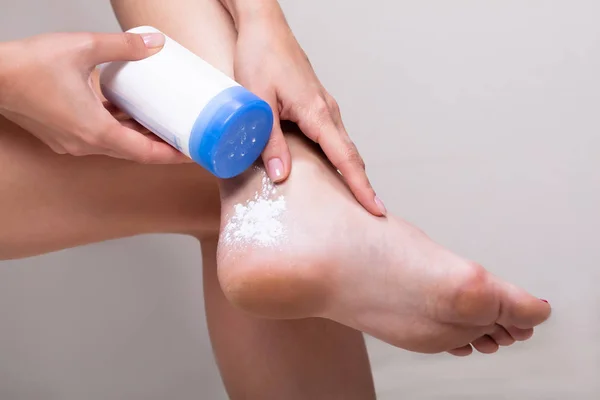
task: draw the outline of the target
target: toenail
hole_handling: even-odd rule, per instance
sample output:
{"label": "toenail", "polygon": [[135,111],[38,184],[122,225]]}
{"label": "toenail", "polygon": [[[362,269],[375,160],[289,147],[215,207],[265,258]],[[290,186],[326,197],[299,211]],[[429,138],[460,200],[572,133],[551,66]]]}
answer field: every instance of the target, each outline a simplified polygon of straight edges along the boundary
{"label": "toenail", "polygon": [[385,206],[379,197],[375,196],[375,202],[377,205],[380,211],[384,217],[387,213],[387,210]]}
{"label": "toenail", "polygon": [[544,299],[539,299],[542,301],[549,304],[549,302],[548,301]]}

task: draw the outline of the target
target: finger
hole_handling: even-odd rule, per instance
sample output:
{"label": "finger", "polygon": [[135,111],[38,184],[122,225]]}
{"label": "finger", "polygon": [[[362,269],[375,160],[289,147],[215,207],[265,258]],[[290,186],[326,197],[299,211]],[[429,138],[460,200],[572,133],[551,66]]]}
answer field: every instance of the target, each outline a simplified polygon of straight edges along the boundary
{"label": "finger", "polygon": [[165,42],[165,38],[163,34],[159,33],[145,33],[141,34],[127,33],[94,33],[85,39],[88,51],[86,53],[86,63],[91,67],[105,62],[114,61],[131,61],[140,60],[154,54],[162,48]]}
{"label": "finger", "polygon": [[509,334],[505,328],[499,325],[496,325],[493,331],[488,335],[500,346],[508,346],[512,345],[516,340]]}
{"label": "finger", "polygon": [[64,147],[57,142],[53,140],[44,140],[44,143],[55,153],[61,155],[67,154],[67,152]]}
{"label": "finger", "polygon": [[[356,147],[344,130],[337,127],[328,111],[318,111],[305,118],[299,118],[295,121],[306,135],[320,145],[328,159],[341,173],[357,200],[370,212],[374,215],[381,216],[386,214],[386,210],[381,200],[377,198],[366,174],[364,163]],[[324,110],[320,106],[318,110]]]}
{"label": "finger", "polygon": [[130,119],[131,117],[129,116],[119,108],[113,104],[108,101],[103,101],[102,104],[107,111],[116,119],[120,121],[121,120]]}
{"label": "finger", "polygon": [[450,350],[447,352],[455,356],[462,357],[468,356],[472,354],[473,350],[472,346],[470,344],[454,349]]}
{"label": "finger", "polygon": [[273,128],[268,142],[262,154],[262,158],[269,178],[274,182],[281,182],[288,178],[291,168],[291,158],[290,151],[280,125],[279,110],[275,93],[269,95],[256,93],[263,99],[268,102],[272,109],[273,113]]}
{"label": "finger", "polygon": [[152,133],[149,130],[113,104],[105,100],[102,104],[106,110],[110,113],[113,118],[117,120],[120,124],[126,127],[134,130],[145,135],[151,139],[157,141],[163,141]]}
{"label": "finger", "polygon": [[486,354],[491,354],[497,352],[500,346],[488,335],[484,335],[479,338],[473,341],[472,345],[475,349],[481,353]]}
{"label": "finger", "polygon": [[103,135],[101,145],[110,151],[119,154],[121,158],[130,160],[145,164],[175,164],[191,162],[189,158],[166,143],[152,140],[144,135],[115,122]]}
{"label": "finger", "polygon": [[132,120],[130,116],[123,112],[119,110],[118,111],[112,112],[111,113],[112,117],[118,121],[122,122],[130,120]]}
{"label": "finger", "polygon": [[144,135],[150,139],[153,140],[157,141],[161,141],[163,140],[153,134],[146,128],[133,119],[125,119],[123,120],[118,120],[122,126],[133,130]]}
{"label": "finger", "polygon": [[322,95],[326,102],[331,115],[334,122],[337,126],[343,128],[343,123],[341,115],[341,111],[339,106],[337,102],[327,91],[323,89],[322,91]]}
{"label": "finger", "polygon": [[152,136],[148,136],[152,139],[160,140],[157,136],[153,134],[145,127],[135,120],[130,116],[111,103],[105,101],[103,104],[106,110],[110,113],[112,117],[118,121],[124,126],[146,135],[149,134]]}
{"label": "finger", "polygon": [[102,155],[105,153],[101,147],[91,145],[85,141],[77,139],[71,139],[61,144],[65,150],[67,154],[77,157],[93,155]]}

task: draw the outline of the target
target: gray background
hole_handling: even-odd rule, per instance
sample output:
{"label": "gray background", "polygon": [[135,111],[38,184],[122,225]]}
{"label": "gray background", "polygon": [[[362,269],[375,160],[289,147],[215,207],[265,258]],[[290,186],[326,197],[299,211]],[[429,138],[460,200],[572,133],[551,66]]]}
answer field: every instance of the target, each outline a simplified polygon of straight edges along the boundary
{"label": "gray background", "polygon": [[[477,356],[458,360],[445,355],[423,356],[403,352],[373,340],[368,340],[380,399],[600,399],[600,313],[598,229],[600,225],[599,101],[600,97],[600,3],[594,0],[412,1],[287,0],[282,2],[293,28],[326,86],[339,100],[348,127],[366,159],[373,182],[391,210],[422,227],[438,241],[482,263],[496,273],[551,301],[554,308],[553,319],[540,329],[535,340],[491,356]],[[175,236],[148,236],[94,245],[0,265],[0,400],[27,399],[94,400],[117,399],[220,399],[225,397],[212,359],[203,316],[199,247],[193,239]],[[117,30],[108,1],[0,1],[0,41],[50,30]]]}

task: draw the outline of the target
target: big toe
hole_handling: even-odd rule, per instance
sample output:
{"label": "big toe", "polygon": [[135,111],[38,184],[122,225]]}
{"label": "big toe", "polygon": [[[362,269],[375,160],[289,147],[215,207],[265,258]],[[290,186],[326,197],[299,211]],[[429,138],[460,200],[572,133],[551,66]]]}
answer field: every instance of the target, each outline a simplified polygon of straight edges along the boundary
{"label": "big toe", "polygon": [[533,296],[524,291],[524,290],[506,282],[499,282],[501,302],[500,314],[497,323],[507,327],[515,327],[521,330],[528,330],[544,322],[550,317],[551,311],[551,306],[546,301]]}

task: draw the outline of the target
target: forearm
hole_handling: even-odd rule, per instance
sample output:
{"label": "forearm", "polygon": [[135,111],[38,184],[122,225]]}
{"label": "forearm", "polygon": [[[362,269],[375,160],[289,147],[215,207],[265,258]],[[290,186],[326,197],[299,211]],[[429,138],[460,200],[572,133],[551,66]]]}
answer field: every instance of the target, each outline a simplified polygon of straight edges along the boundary
{"label": "forearm", "polygon": [[[203,59],[230,76],[233,76],[233,46],[237,35],[233,26],[223,23],[223,19],[231,19],[228,13],[217,0],[110,0],[121,27],[125,30],[142,25],[150,25],[162,31],[195,53],[201,55]],[[218,39],[214,38],[215,32],[219,32]]]}

